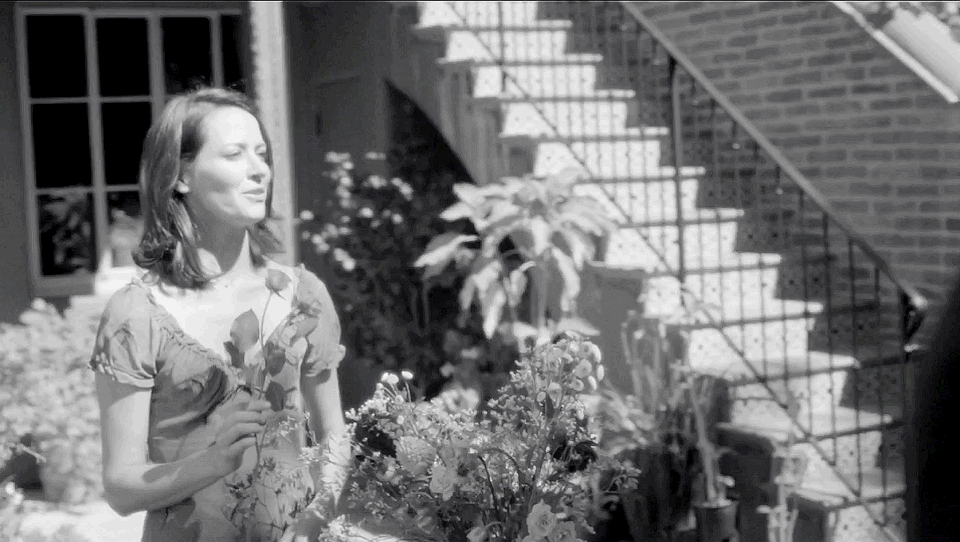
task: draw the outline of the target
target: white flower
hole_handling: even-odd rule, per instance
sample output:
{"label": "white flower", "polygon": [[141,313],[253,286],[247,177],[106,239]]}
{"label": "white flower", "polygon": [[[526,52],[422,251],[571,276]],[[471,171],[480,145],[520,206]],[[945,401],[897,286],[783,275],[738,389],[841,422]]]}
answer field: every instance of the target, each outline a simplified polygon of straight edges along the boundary
{"label": "white flower", "polygon": [[403,221],[403,220],[402,216],[398,214],[394,214],[393,216],[392,214],[391,221],[396,225],[400,225]]}
{"label": "white flower", "polygon": [[598,365],[596,371],[597,375],[597,379],[598,381],[602,381],[604,377],[605,373],[605,369],[603,365]]}
{"label": "white flower", "polygon": [[574,542],[578,540],[575,526],[573,522],[569,521],[565,521],[557,524],[556,526],[547,537],[550,542]]}
{"label": "white flower", "polygon": [[469,542],[483,542],[487,537],[487,530],[485,526],[479,526],[475,527],[468,532],[467,537]]}
{"label": "white flower", "polygon": [[303,210],[300,214],[300,219],[306,221],[310,221],[314,220],[315,216],[313,212],[309,210]]}
{"label": "white flower", "polygon": [[401,371],[401,377],[405,380],[412,380],[414,375],[410,371],[406,370],[402,370],[404,371]]}
{"label": "white flower", "polygon": [[342,263],[343,267],[347,272],[351,272],[355,269],[356,265],[356,261],[355,260],[351,258],[346,260]]}
{"label": "white flower", "polygon": [[535,540],[541,540],[547,537],[553,531],[557,524],[557,518],[550,506],[542,500],[534,505],[526,519],[526,521],[530,536]]}
{"label": "white flower", "polygon": [[444,500],[449,500],[453,495],[456,485],[456,474],[455,470],[446,468],[440,464],[434,467],[430,484],[430,490],[442,496]]}
{"label": "white flower", "polygon": [[437,453],[433,446],[426,441],[417,437],[409,436],[402,436],[397,443],[397,459],[403,469],[415,476],[420,476],[426,474],[430,466],[437,457]]}
{"label": "white flower", "polygon": [[591,374],[592,370],[592,366],[590,362],[585,359],[580,361],[573,371],[574,376],[579,379],[585,378]]}
{"label": "white flower", "polygon": [[602,359],[602,355],[598,346],[591,342],[585,342],[580,345],[580,356],[588,360],[592,363],[600,363]]}
{"label": "white flower", "polygon": [[368,219],[373,217],[373,212],[370,208],[366,207],[365,207],[360,210],[358,214],[363,218],[367,218]]}
{"label": "white flower", "polygon": [[390,373],[385,371],[381,376],[380,381],[383,383],[396,386],[399,382],[399,379],[396,374]]}

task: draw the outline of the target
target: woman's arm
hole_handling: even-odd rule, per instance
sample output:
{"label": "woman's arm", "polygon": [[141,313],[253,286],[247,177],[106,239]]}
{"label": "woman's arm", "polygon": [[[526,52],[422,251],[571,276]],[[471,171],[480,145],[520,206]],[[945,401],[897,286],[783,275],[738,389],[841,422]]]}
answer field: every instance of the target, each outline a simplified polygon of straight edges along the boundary
{"label": "woman's arm", "polygon": [[138,511],[159,509],[179,503],[225,476],[237,468],[245,450],[254,443],[255,435],[263,426],[257,419],[265,419],[262,409],[256,411],[257,405],[251,405],[251,410],[242,411],[230,419],[225,419],[224,427],[213,446],[177,461],[163,464],[150,463],[148,451],[148,426],[151,389],[120,383],[99,372],[96,376],[96,387],[100,405],[103,455],[103,480],[107,503],[119,514],[125,516]]}
{"label": "woman's arm", "polygon": [[332,492],[336,504],[342,491],[349,466],[351,444],[349,439],[341,439],[346,428],[336,367],[315,376],[304,376],[300,382],[305,405],[308,410],[311,429],[321,447],[331,446],[331,460],[322,466],[322,477],[320,483],[333,484],[333,487],[325,488]]}

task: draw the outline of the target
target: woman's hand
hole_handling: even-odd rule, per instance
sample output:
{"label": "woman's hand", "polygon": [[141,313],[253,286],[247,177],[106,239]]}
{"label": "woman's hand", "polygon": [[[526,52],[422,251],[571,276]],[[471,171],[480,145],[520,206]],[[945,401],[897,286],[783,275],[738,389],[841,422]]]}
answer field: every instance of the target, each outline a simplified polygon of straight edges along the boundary
{"label": "woman's hand", "polygon": [[308,508],[301,513],[297,519],[296,523],[285,531],[279,542],[315,542],[327,527],[328,523],[324,515],[317,510]]}
{"label": "woman's hand", "polygon": [[216,434],[214,442],[210,446],[210,451],[218,458],[226,471],[224,475],[231,473],[240,468],[246,450],[254,445],[258,437],[263,431],[271,413],[271,406],[268,401],[260,400],[251,400],[245,407],[230,413],[224,417]]}

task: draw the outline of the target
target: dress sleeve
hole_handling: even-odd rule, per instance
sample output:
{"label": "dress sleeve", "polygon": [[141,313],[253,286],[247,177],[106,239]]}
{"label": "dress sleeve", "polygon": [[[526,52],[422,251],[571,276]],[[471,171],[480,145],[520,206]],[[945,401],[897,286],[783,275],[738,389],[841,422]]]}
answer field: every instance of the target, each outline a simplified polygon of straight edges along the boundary
{"label": "dress sleeve", "polygon": [[95,339],[93,352],[89,364],[91,369],[104,374],[119,382],[136,386],[140,388],[152,388],[157,370],[155,343],[156,331],[148,300],[135,294],[132,288],[128,286],[114,294],[108,302],[101,317]]}
{"label": "dress sleeve", "polygon": [[302,376],[315,377],[327,369],[334,370],[339,366],[345,351],[341,344],[341,323],[332,299],[324,283],[313,273],[301,267],[297,293],[298,305],[302,311],[317,318],[319,323],[306,338],[308,346],[301,369]]}

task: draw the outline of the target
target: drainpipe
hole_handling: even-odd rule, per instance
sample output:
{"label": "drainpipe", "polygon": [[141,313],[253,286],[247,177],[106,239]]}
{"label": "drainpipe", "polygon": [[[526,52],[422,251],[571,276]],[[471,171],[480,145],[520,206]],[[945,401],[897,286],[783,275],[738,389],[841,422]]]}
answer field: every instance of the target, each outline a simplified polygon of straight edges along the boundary
{"label": "drainpipe", "polygon": [[956,41],[947,27],[931,13],[923,9],[875,9],[876,2],[845,2],[833,1],[835,6],[849,16],[879,43],[927,83],[950,104],[960,104],[960,42]]}

